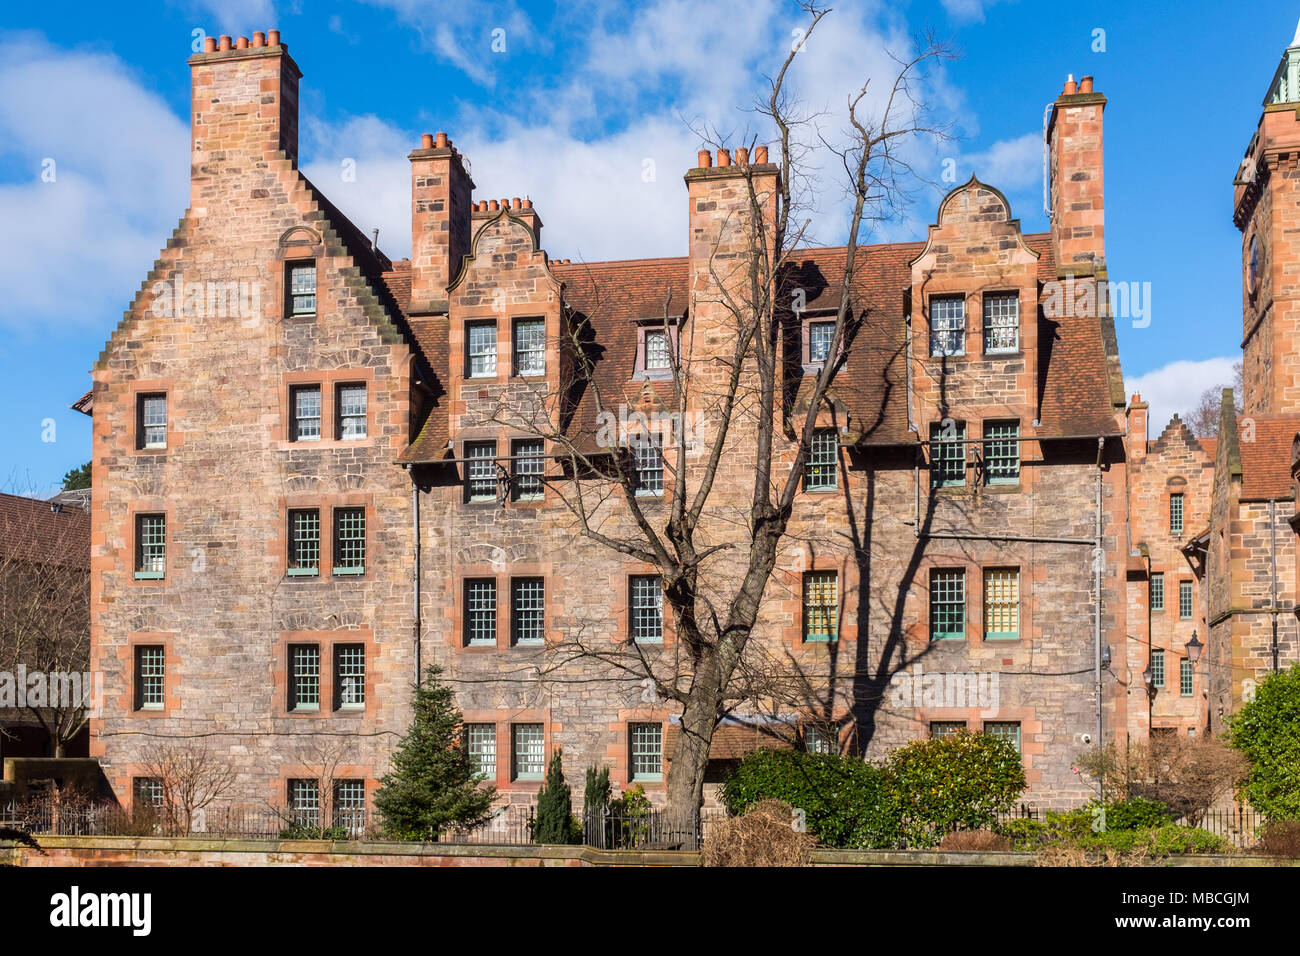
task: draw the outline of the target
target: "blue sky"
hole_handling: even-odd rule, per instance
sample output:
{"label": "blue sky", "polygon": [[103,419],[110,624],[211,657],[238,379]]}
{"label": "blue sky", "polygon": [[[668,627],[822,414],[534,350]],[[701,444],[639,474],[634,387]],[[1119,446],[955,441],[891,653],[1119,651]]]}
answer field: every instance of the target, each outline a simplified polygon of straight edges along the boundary
{"label": "blue sky", "polygon": [[[0,490],[45,494],[90,454],[90,421],[67,407],[89,387],[89,369],[187,204],[189,53],[196,29],[237,34],[278,27],[303,71],[301,162],[308,175],[394,258],[409,253],[409,152],[424,131],[446,130],[473,162],[478,198],[530,195],[545,222],[543,242],[553,256],[589,259],[685,254],[685,202],[681,175],[694,161],[700,122],[718,127],[735,140],[762,129],[746,111],[803,20],[796,5],[773,0],[707,3],[661,0],[633,6],[590,0],[562,3],[419,3],[412,0],[170,0],[121,6],[98,3],[6,4],[0,21],[0,339]],[[1112,279],[1151,283],[1151,323],[1143,329],[1117,323],[1126,383],[1151,400],[1156,423],[1193,404],[1202,389],[1227,381],[1240,341],[1240,238],[1231,221],[1231,180],[1260,113],[1261,97],[1295,28],[1300,5],[1257,3],[1246,16],[1207,2],[1062,4],[944,0],[937,2],[840,2],[799,58],[794,84],[812,111],[835,110],[851,86],[870,76],[887,83],[887,50],[906,51],[910,37],[930,27],[960,53],[924,83],[925,98],[955,137],[913,147],[916,166],[937,179],[949,159],[962,181],[972,172],[1005,191],[1025,231],[1043,231],[1040,142],[1043,111],[1069,74],[1092,74],[1110,101],[1105,116],[1107,255]],[[843,239],[841,211],[829,169],[814,177],[813,232],[825,243]],[[941,194],[919,186],[914,204],[877,239],[922,238]],[[839,124],[829,112],[819,123],[832,139]]]}

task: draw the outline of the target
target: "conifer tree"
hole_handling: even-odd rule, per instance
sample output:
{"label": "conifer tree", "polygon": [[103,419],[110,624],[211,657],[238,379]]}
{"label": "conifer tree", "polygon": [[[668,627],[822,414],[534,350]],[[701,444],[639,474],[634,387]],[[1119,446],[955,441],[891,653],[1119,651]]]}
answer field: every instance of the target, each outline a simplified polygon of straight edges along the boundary
{"label": "conifer tree", "polygon": [[382,778],[374,802],[388,836],[404,840],[436,839],[450,827],[473,827],[488,819],[496,794],[495,787],[478,787],[479,774],[462,741],[462,717],[455,704],[453,691],[440,681],[441,668],[433,664],[426,669],[424,681],[415,688],[414,720],[393,756],[389,773]]}
{"label": "conifer tree", "polygon": [[562,767],[562,749],[557,747],[549,763],[546,781],[538,797],[536,829],[536,841],[540,844],[568,844],[572,839],[571,788],[564,779]]}

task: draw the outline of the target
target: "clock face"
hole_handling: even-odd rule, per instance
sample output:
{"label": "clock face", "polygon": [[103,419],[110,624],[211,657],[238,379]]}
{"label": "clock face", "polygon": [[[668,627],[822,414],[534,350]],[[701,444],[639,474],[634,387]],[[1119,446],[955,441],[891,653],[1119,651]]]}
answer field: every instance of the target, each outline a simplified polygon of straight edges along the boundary
{"label": "clock face", "polygon": [[1260,255],[1258,237],[1253,235],[1249,244],[1248,259],[1248,290],[1252,296],[1257,293],[1258,287],[1258,279],[1260,264]]}

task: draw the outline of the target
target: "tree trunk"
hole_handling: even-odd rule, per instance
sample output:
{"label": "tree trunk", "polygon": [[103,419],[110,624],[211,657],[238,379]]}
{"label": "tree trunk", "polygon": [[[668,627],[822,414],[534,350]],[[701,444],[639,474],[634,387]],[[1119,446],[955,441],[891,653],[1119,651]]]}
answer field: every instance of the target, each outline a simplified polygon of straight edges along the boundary
{"label": "tree trunk", "polygon": [[695,839],[699,831],[704,778],[709,756],[712,736],[717,723],[717,699],[721,686],[716,649],[709,647],[699,662],[690,696],[681,718],[681,731],[677,738],[667,777],[667,799],[668,837],[674,842],[681,842],[685,847],[695,848]]}

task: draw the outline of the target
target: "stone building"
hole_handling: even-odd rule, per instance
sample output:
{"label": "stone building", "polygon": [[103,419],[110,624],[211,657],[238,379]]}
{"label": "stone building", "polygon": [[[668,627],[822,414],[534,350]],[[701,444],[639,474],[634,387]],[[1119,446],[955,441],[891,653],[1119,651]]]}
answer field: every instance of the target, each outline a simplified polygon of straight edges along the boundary
{"label": "stone building", "polygon": [[[92,752],[122,800],[157,798],[150,751],[198,739],[239,772],[233,802],[348,808],[368,802],[410,717],[411,685],[422,666],[436,662],[456,691],[471,752],[507,802],[534,800],[548,754],[562,746],[570,775],[608,763],[619,786],[639,783],[658,802],[680,718],[643,680],[608,663],[631,650],[668,667],[680,652],[654,564],[583,535],[573,508],[572,454],[635,457],[637,509],[662,522],[677,461],[698,478],[701,456],[675,455],[677,441],[712,448],[711,359],[731,345],[725,301],[736,279],[715,264],[749,255],[738,229],[753,195],[771,204],[779,173],[764,149],[704,152],[684,175],[690,214],[684,257],[576,264],[545,252],[540,214],[529,200],[478,199],[464,155],[440,132],[412,151],[412,258],[392,262],[303,176],[297,165],[298,68],[276,31],[214,42],[193,58],[191,204],[93,369],[93,665],[105,673],[107,705],[93,728]],[[1033,803],[1074,806],[1092,792],[1071,767],[1079,752],[1134,725],[1132,697],[1103,670],[1139,670],[1146,657],[1127,637],[1134,613],[1125,392],[1105,296],[1102,116],[1106,101],[1086,76],[1055,99],[1049,122],[1051,232],[1024,235],[1003,194],[974,178],[945,196],[923,241],[861,247],[850,296],[858,324],[818,425],[786,541],[766,592],[753,645],[778,693],[738,703],[714,737],[710,779],[756,745],[832,748],[876,758],[905,741],[962,727],[1006,735],[1022,753]],[[823,362],[845,266],[845,249],[801,249],[784,281],[801,295],[783,321],[777,471],[795,460],[791,427]],[[742,415],[728,436],[708,519],[713,543],[737,542],[752,483],[756,445]],[[631,534],[634,507],[611,483],[584,476],[608,535]],[[702,387],[682,410],[670,407],[673,362],[695,362]],[[730,587],[725,549],[714,572],[720,593]],[[672,428],[654,435],[648,423],[677,415]],[[1090,290],[1092,307],[1073,308],[1074,294]]]}

